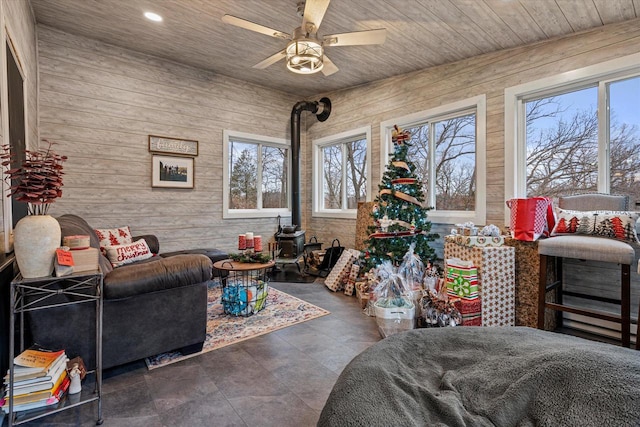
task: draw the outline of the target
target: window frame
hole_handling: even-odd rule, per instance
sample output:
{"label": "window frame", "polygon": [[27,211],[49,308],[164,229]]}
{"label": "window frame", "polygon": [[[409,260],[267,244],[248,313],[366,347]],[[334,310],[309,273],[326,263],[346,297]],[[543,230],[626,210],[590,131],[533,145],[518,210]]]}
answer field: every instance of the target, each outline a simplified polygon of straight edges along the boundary
{"label": "window frame", "polygon": [[[353,219],[357,219],[357,209],[346,209],[346,188],[345,184],[346,176],[346,168],[343,168],[343,187],[342,198],[343,208],[339,209],[327,209],[323,208],[322,198],[324,194],[323,189],[323,148],[335,145],[341,145],[343,153],[345,144],[360,139],[365,139],[366,143],[366,161],[365,172],[367,180],[365,188],[366,194],[365,201],[372,201],[371,194],[371,125],[349,130],[337,134],[313,140],[312,139],[313,189],[312,193],[313,205],[312,217]],[[365,138],[358,138],[362,136]]]}
{"label": "window frame", "polygon": [[[429,211],[428,215],[431,222],[441,224],[453,224],[470,221],[476,224],[484,224],[486,220],[486,95],[482,94],[430,109],[383,121],[380,125],[380,177],[384,174],[392,147],[391,137],[394,124],[403,129],[422,124],[441,121],[475,113],[476,131],[476,198],[474,211],[436,210],[435,177],[435,155],[434,139],[430,138],[429,156],[430,168],[429,190],[426,196],[426,203],[434,208]],[[434,132],[431,125],[430,136]]]}
{"label": "window frame", "polygon": [[[597,87],[598,95],[597,105],[598,111],[598,192],[609,193],[610,187],[610,178],[609,151],[607,143],[609,137],[608,84],[616,81],[640,76],[640,53],[638,53],[574,70],[561,73],[537,80],[506,88],[504,92],[504,115],[505,119],[504,130],[504,166],[505,200],[526,196],[526,130],[524,125],[527,101],[534,99],[556,95],[589,87]],[[504,219],[507,225],[510,220],[510,210],[505,206]]]}
{"label": "window frame", "polygon": [[287,204],[290,205],[291,177],[291,144],[285,139],[229,130],[223,130],[223,219],[244,218],[261,218],[274,217],[278,215],[285,217],[291,217],[291,210],[290,206],[286,208],[262,208],[262,160],[261,149],[258,158],[258,166],[257,170],[258,182],[257,209],[230,209],[229,157],[230,145],[231,141],[242,142],[250,144],[254,144],[259,147],[266,146],[287,149],[287,155],[285,161],[288,165],[287,182],[287,187],[285,190],[287,194]]}

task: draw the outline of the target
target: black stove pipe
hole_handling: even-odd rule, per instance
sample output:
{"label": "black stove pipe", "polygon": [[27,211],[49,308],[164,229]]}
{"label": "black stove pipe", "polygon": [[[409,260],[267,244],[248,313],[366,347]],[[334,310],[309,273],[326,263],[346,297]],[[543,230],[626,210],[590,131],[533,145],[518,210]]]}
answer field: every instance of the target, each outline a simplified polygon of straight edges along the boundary
{"label": "black stove pipe", "polygon": [[296,230],[300,230],[301,222],[300,179],[300,119],[302,111],[309,111],[314,114],[321,123],[327,120],[331,111],[331,103],[329,99],[325,97],[313,102],[307,101],[301,101],[295,104],[291,113],[291,146],[292,158],[291,209],[292,213],[291,224],[296,226]]}

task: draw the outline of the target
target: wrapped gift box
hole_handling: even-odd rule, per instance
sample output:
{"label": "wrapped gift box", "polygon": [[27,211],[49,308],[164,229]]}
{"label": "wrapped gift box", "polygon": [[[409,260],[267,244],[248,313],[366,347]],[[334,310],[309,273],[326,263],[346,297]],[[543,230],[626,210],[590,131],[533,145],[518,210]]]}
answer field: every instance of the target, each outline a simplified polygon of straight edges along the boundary
{"label": "wrapped gift box", "polygon": [[345,285],[345,289],[344,291],[345,295],[352,296],[354,293],[356,280],[358,276],[360,268],[358,264],[353,264],[351,267],[349,275],[347,281]]}
{"label": "wrapped gift box", "polygon": [[447,238],[445,242],[444,255],[445,259],[454,258],[471,261],[478,270],[478,283],[482,305],[482,326],[515,326],[515,249],[509,246],[491,247],[468,247],[457,244]]}
{"label": "wrapped gift box", "polygon": [[[515,251],[516,275],[516,307],[515,320],[517,326],[526,326],[537,328],[538,314],[539,259],[538,248],[538,241],[532,242],[516,240],[510,237],[505,237],[505,245],[514,247]],[[545,317],[545,330],[554,330],[556,327],[556,316],[557,312],[547,309]],[[547,276],[551,282],[555,281],[555,273],[553,267],[553,263],[549,263],[548,266]],[[556,293],[557,288],[546,294],[546,302],[555,302],[557,297]]]}
{"label": "wrapped gift box", "polygon": [[498,247],[504,245],[504,236],[474,236],[454,235],[446,236],[446,241],[451,241],[459,245],[470,247]]}
{"label": "wrapped gift box", "polygon": [[348,280],[351,269],[354,263],[360,255],[360,252],[353,249],[345,249],[338,260],[330,272],[325,279],[325,286],[335,292],[343,289]]}
{"label": "wrapped gift box", "polygon": [[463,321],[462,326],[483,326],[482,317],[482,303],[480,298],[472,300],[457,299],[453,300],[456,308],[462,316]]}
{"label": "wrapped gift box", "polygon": [[361,287],[356,286],[356,295],[361,306],[364,309],[369,301],[369,291],[363,291],[362,292]]}

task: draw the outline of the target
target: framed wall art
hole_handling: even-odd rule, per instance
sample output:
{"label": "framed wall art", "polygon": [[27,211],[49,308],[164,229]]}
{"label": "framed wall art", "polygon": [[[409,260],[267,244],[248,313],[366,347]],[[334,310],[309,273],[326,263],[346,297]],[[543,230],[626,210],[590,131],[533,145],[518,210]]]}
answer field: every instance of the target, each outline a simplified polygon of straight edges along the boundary
{"label": "framed wall art", "polygon": [[153,135],[149,135],[149,151],[153,152],[180,155],[189,156],[198,156],[198,141],[193,140],[181,139]]}
{"label": "framed wall art", "polygon": [[157,188],[179,188],[194,189],[194,158],[189,157],[152,155],[152,187]]}

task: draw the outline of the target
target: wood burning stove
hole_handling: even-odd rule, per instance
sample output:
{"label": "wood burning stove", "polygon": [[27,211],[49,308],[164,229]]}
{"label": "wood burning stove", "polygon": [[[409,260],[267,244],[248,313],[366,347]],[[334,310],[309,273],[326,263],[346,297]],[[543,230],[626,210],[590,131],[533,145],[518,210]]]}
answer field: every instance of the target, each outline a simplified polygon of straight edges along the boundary
{"label": "wood burning stove", "polygon": [[299,230],[292,233],[286,233],[282,232],[275,235],[280,251],[278,258],[298,259],[303,253],[305,241],[305,230]]}

